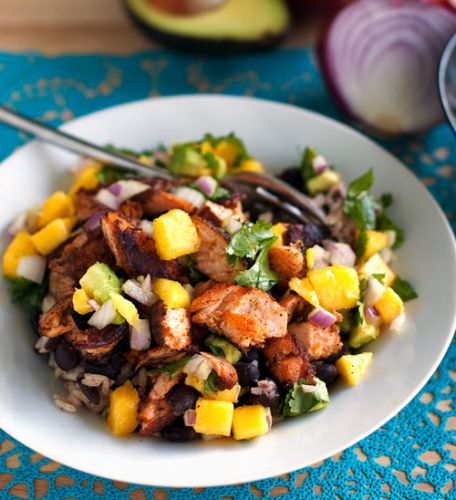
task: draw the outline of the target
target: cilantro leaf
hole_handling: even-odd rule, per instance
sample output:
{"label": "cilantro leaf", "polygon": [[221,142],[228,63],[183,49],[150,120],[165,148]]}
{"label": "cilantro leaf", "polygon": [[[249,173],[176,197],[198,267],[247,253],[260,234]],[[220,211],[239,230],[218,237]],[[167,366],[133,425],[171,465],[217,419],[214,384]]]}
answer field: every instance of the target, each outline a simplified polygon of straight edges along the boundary
{"label": "cilantro leaf", "polygon": [[408,281],[404,280],[399,277],[396,277],[391,287],[399,296],[404,302],[414,299],[418,297],[418,295],[412,286]]}
{"label": "cilantro leaf", "polygon": [[263,291],[267,291],[275,285],[278,281],[278,277],[276,273],[270,269],[268,255],[269,249],[274,240],[261,250],[253,266],[237,275],[234,281],[240,286],[257,288]]}
{"label": "cilantro leaf", "polygon": [[115,153],[126,155],[126,156],[137,157],[144,155],[150,156],[153,153],[152,150],[133,150],[129,148],[120,148],[115,146],[111,144],[106,145],[106,149]]}
{"label": "cilantro leaf", "polygon": [[149,371],[153,372],[157,372],[166,373],[172,376],[178,373],[181,368],[191,359],[191,355],[187,355],[177,361],[173,363],[168,364],[162,367],[158,367],[149,369]]}
{"label": "cilantro leaf", "polygon": [[9,291],[11,296],[12,302],[20,304],[22,306],[30,312],[40,310],[42,301],[47,289],[47,278],[46,276],[41,285],[24,278],[11,279],[7,279]]}
{"label": "cilantro leaf", "polygon": [[209,198],[214,201],[226,199],[230,198],[231,195],[229,191],[221,186],[217,186],[217,187],[214,193],[214,194]]}
{"label": "cilantro leaf", "polygon": [[372,186],[374,181],[374,173],[371,167],[367,172],[358,178],[353,181],[350,185],[347,194],[347,198],[355,198],[360,196],[368,192]]}
{"label": "cilantro leaf", "polygon": [[313,161],[318,155],[317,149],[310,147],[306,147],[302,158],[301,165],[301,174],[304,186],[307,186],[307,181],[313,177],[317,175],[313,166]]}
{"label": "cilantro leaf", "polygon": [[98,181],[102,184],[111,184],[124,179],[128,177],[137,176],[136,172],[130,169],[108,165],[104,165],[95,175]]}
{"label": "cilantro leaf", "polygon": [[392,205],[393,201],[393,195],[390,193],[385,193],[381,195],[380,203],[384,210],[385,209]]}
{"label": "cilantro leaf", "polygon": [[[316,386],[311,386],[307,381],[302,379],[297,384],[296,382],[286,395],[282,403],[280,410],[280,415],[283,417],[292,417],[300,415],[323,408],[329,404],[329,395],[326,386],[324,382],[315,377]],[[309,386],[310,391],[304,391],[302,386]]]}
{"label": "cilantro leaf", "polygon": [[260,220],[255,223],[244,223],[242,226],[232,237],[227,248],[227,252],[231,263],[237,264],[240,258],[247,258],[254,259],[260,249],[261,250],[271,240],[275,241],[276,237],[271,229],[272,225],[268,222]]}
{"label": "cilantro leaf", "polygon": [[371,276],[378,280],[381,284],[384,284],[385,274],[383,273],[375,273],[371,275]]}
{"label": "cilantro leaf", "polygon": [[394,231],[396,235],[394,243],[392,246],[393,249],[399,248],[403,243],[405,238],[403,230],[396,225],[385,213],[384,210],[378,214],[377,219],[377,229],[383,231],[389,230]]}
{"label": "cilantro leaf", "polygon": [[368,280],[366,278],[360,280],[359,289],[360,287],[360,297],[357,303],[356,307],[353,312],[352,324],[353,328],[363,324],[364,320],[364,302],[366,294],[367,288],[367,284]]}
{"label": "cilantro leaf", "polygon": [[217,394],[218,392],[217,382],[218,380],[218,375],[213,371],[212,371],[209,376],[206,380],[204,384],[204,387],[203,392],[206,397],[211,393]]}

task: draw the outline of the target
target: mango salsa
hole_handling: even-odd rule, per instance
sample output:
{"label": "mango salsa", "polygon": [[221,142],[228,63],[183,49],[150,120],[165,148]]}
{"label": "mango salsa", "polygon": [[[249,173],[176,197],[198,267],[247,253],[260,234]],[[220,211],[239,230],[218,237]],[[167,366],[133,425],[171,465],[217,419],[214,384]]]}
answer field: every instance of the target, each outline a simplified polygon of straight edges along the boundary
{"label": "mango salsa", "polygon": [[81,189],[85,189],[90,190],[94,189],[98,186],[99,182],[96,174],[101,170],[102,166],[98,162],[93,162],[88,165],[80,172],[75,181],[71,187],[69,191],[69,195],[73,198],[77,193]]}
{"label": "mango salsa", "polygon": [[45,201],[43,207],[38,216],[38,228],[42,228],[54,220],[60,218],[72,217],[75,211],[73,202],[70,196],[61,191],[57,191]]}
{"label": "mango salsa", "polygon": [[184,384],[192,387],[206,397],[204,398],[210,399],[230,402],[234,403],[238,401],[238,399],[240,392],[241,387],[238,383],[231,389],[220,390],[216,392],[209,391],[205,393],[205,381],[193,375],[190,374],[186,376]]}
{"label": "mango salsa", "polygon": [[199,248],[200,244],[200,240],[196,229],[189,215],[182,210],[177,209],[173,209],[153,220],[154,236],[157,252],[160,258],[164,260],[169,260],[196,252]]}
{"label": "mango salsa", "polygon": [[11,278],[18,278],[17,269],[21,257],[37,255],[37,251],[28,232],[24,230],[18,233],[8,247],[3,256],[3,271],[6,277]]}
{"label": "mango salsa", "polygon": [[319,307],[319,301],[316,293],[312,286],[311,281],[307,278],[292,278],[289,282],[289,288],[295,292],[302,297],[302,298],[315,307]]}
{"label": "mango salsa", "polygon": [[278,223],[273,225],[271,229],[275,236],[277,236],[277,240],[274,242],[272,246],[280,246],[284,244],[283,240],[283,236],[286,232],[288,229],[288,225],[283,223]]}
{"label": "mango salsa", "polygon": [[234,144],[230,142],[222,141],[216,146],[214,150],[215,154],[223,159],[226,163],[228,169],[231,169],[236,161],[240,153],[239,148]]}
{"label": "mango salsa", "polygon": [[270,409],[259,405],[253,405],[249,406],[240,406],[234,410],[233,421],[233,435],[234,439],[239,440],[249,439],[266,434],[269,430],[268,418],[270,418]]}
{"label": "mango salsa", "polygon": [[88,304],[90,298],[84,289],[76,289],[73,295],[72,302],[74,310],[78,313],[83,315],[88,313],[93,312],[93,308]]}
{"label": "mango salsa", "polygon": [[130,381],[127,382],[113,391],[110,396],[109,411],[107,421],[112,433],[117,436],[124,436],[133,432],[138,424],[138,420],[137,416],[140,399],[136,390],[132,385]]}
{"label": "mango salsa", "polygon": [[376,302],[375,307],[380,316],[385,324],[389,324],[404,312],[404,305],[402,300],[396,292],[391,288],[387,288],[381,298]]}
{"label": "mango salsa", "polygon": [[345,383],[349,385],[358,385],[366,372],[372,360],[373,355],[370,351],[355,355],[345,355],[338,359],[335,364],[338,371]]}
{"label": "mango salsa", "polygon": [[246,159],[248,160],[243,160],[238,167],[232,169],[234,173],[245,172],[254,172],[263,173],[264,171],[264,166],[258,161],[251,159]]}
{"label": "mango salsa", "polygon": [[355,269],[346,266],[338,265],[328,266],[328,267],[310,270],[307,275],[322,307],[330,311],[345,309],[349,309],[355,307],[360,295],[359,282],[358,275]]}
{"label": "mango salsa", "polygon": [[315,262],[316,257],[316,253],[315,249],[312,247],[307,249],[305,255],[307,270],[309,270],[313,269]]}
{"label": "mango salsa", "polygon": [[126,299],[121,295],[117,293],[113,293],[111,296],[112,303],[116,312],[126,320],[128,324],[134,326],[139,319],[139,315],[135,305],[130,301]]}
{"label": "mango salsa", "polygon": [[387,232],[376,231],[372,230],[367,230],[367,239],[366,248],[362,260],[366,260],[383,249],[389,245],[389,237]]}
{"label": "mango salsa", "polygon": [[195,431],[199,433],[210,435],[227,436],[231,436],[231,431],[233,419],[234,409],[233,403],[230,402],[200,398],[196,404],[196,419],[194,427]]}
{"label": "mango salsa", "polygon": [[188,308],[191,301],[190,295],[180,282],[162,278],[158,278],[154,283],[154,289],[159,298],[170,308]]}
{"label": "mango salsa", "polygon": [[385,286],[391,286],[396,276],[394,272],[390,268],[379,254],[376,254],[371,257],[365,262],[359,266],[358,272],[361,279],[365,278],[366,279],[370,276],[374,274],[385,275],[383,282]]}
{"label": "mango salsa", "polygon": [[73,218],[60,218],[52,221],[39,231],[31,236],[31,241],[40,254],[44,255],[48,255],[62,244],[70,235],[72,227],[75,222]]}

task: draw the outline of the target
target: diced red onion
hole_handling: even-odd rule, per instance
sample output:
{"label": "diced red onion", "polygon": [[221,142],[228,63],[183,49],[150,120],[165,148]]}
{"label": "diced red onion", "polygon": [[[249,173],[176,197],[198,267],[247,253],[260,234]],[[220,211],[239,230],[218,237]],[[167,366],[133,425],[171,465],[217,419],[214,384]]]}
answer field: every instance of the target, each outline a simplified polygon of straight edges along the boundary
{"label": "diced red onion", "polygon": [[390,249],[392,248],[385,248],[380,251],[380,255],[386,264],[390,264],[394,259],[394,252]]}
{"label": "diced red onion", "polygon": [[376,326],[380,326],[382,320],[379,314],[374,307],[368,307],[364,309],[364,315],[367,322],[372,325]]}
{"label": "diced red onion", "polygon": [[328,84],[343,107],[350,115],[372,128],[391,134],[420,132],[441,121],[444,117],[438,94],[438,86],[435,82],[441,53],[446,43],[456,30],[456,13],[446,8],[414,0],[371,0],[353,2],[337,14],[326,33],[320,52],[321,65]]}
{"label": "diced red onion", "polygon": [[319,155],[314,158],[312,162],[312,166],[315,172],[319,174],[324,172],[328,167],[328,165],[326,160],[323,156]]}
{"label": "diced red onion", "polygon": [[401,330],[405,321],[405,313],[402,313],[390,323],[389,328],[390,330],[398,332]]}
{"label": "diced red onion", "polygon": [[231,216],[229,217],[223,221],[222,228],[230,234],[233,234],[240,230],[242,226],[242,222],[240,222],[239,217],[240,216]]}
{"label": "diced red onion", "polygon": [[182,199],[187,201],[197,208],[201,208],[204,204],[206,200],[202,193],[194,189],[184,186],[179,186],[173,190],[173,194],[177,196]]}
{"label": "diced red onion", "polygon": [[153,237],[154,231],[152,221],[146,220],[141,220],[139,226],[148,236]]}
{"label": "diced red onion", "polygon": [[129,279],[122,286],[123,291],[132,298],[138,302],[144,305],[149,306],[156,302],[158,298],[155,293],[151,290],[144,290],[142,286],[137,280]]}
{"label": "diced red onion", "polygon": [[315,308],[309,313],[308,317],[308,321],[322,328],[326,328],[330,326],[335,323],[336,317],[331,313],[320,307],[319,308]]}
{"label": "diced red onion", "polygon": [[129,326],[130,340],[130,348],[135,351],[142,351],[146,350],[150,347],[151,341],[151,337],[149,320],[145,319],[140,319],[136,321],[134,326]]}
{"label": "diced red onion", "polygon": [[25,228],[27,221],[28,214],[27,211],[25,211],[17,216],[13,221],[8,227],[7,230],[7,234],[12,237],[16,236],[17,234]]}
{"label": "diced red onion", "polygon": [[121,203],[120,199],[111,193],[111,192],[104,188],[103,188],[98,191],[98,192],[95,197],[95,200],[113,210],[117,210]]}
{"label": "diced red onion", "polygon": [[112,184],[106,188],[110,193],[117,197],[119,197],[122,191],[122,187],[120,183],[119,182],[115,182],[117,183]]}
{"label": "diced red onion", "polygon": [[375,277],[370,276],[367,283],[366,292],[364,303],[367,308],[373,307],[384,294],[385,288],[383,284],[378,281]]}
{"label": "diced red onion", "polygon": [[272,425],[272,416],[270,407],[266,407],[265,410],[265,415],[269,431],[271,429]]}
{"label": "diced red onion", "polygon": [[112,300],[107,300],[100,308],[100,309],[93,314],[88,321],[89,325],[93,326],[99,330],[101,330],[113,322],[116,316],[116,311],[113,305]]}
{"label": "diced red onion", "polygon": [[217,180],[210,176],[201,176],[194,183],[197,188],[204,194],[209,198],[213,196],[217,188],[218,184]]}
{"label": "diced red onion", "polygon": [[125,201],[151,188],[150,186],[144,183],[134,180],[121,180],[105,188],[100,190],[95,197],[96,200],[114,210],[115,210]]}
{"label": "diced red onion", "polygon": [[183,370],[184,373],[193,375],[198,378],[202,380],[207,380],[212,370],[212,366],[206,358],[198,354],[196,354],[184,365]]}
{"label": "diced red onion", "polygon": [[329,253],[329,260],[332,265],[341,265],[350,267],[354,267],[356,260],[356,255],[352,248],[348,244],[335,242],[328,240],[324,242],[325,248]]}
{"label": "diced red onion", "polygon": [[87,303],[94,311],[98,311],[100,308],[100,306],[95,299],[89,299]]}
{"label": "diced red onion", "polygon": [[33,255],[35,256],[25,256],[20,259],[16,271],[18,275],[31,281],[37,283],[42,283],[46,268],[46,258],[43,256]]}
{"label": "diced red onion", "polygon": [[141,282],[141,287],[145,292],[149,292],[153,291],[152,282],[152,280],[150,274],[148,274],[144,279],[142,283]]}
{"label": "diced red onion", "polygon": [[43,313],[47,312],[56,304],[56,300],[55,299],[51,294],[47,294],[43,299],[41,305],[41,309]]}
{"label": "diced red onion", "polygon": [[313,250],[314,248],[315,254],[315,259],[313,267],[315,269],[321,268],[328,267],[330,263],[330,253],[322,248],[322,247],[318,245],[314,245]]}
{"label": "diced red onion", "polygon": [[195,410],[186,410],[183,417],[185,426],[192,427],[195,425],[196,421],[196,415],[197,415]]}
{"label": "diced red onion", "polygon": [[88,220],[84,223],[83,228],[87,230],[93,230],[99,227],[101,223],[101,220],[105,214],[102,210],[91,215]]}
{"label": "diced red onion", "polygon": [[391,247],[393,246],[396,240],[396,232],[391,230],[387,231],[386,230],[387,237],[388,235],[388,242],[389,240],[388,246]]}
{"label": "diced red onion", "polygon": [[137,195],[150,189],[150,185],[134,180],[121,180],[114,183],[121,186],[121,190],[119,196],[121,203]]}
{"label": "diced red onion", "polygon": [[154,158],[159,161],[165,164],[169,163],[170,159],[170,157],[169,153],[159,150],[155,150],[153,154]]}

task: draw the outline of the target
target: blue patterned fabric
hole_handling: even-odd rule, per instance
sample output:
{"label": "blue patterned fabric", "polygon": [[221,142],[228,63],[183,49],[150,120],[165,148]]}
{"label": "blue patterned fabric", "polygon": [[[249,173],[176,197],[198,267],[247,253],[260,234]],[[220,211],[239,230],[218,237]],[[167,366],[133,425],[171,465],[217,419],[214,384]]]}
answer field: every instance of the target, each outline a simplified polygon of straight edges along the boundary
{"label": "blue patterned fabric", "polygon": [[[27,448],[0,431],[0,498],[89,498],[180,499],[251,498],[266,497],[308,498],[314,494],[326,498],[417,498],[456,498],[454,481],[456,466],[456,403],[454,397],[456,382],[456,346],[454,341],[436,373],[422,391],[403,411],[372,435],[338,455],[314,466],[280,477],[243,485],[209,489],[183,489],[151,488],[110,481],[84,474],[51,461]],[[298,105],[344,120],[326,92],[312,50],[294,49],[267,54],[219,58],[172,54],[163,52],[141,53],[127,58],[97,55],[48,58],[37,54],[0,55],[0,101],[54,125],[109,106],[151,96],[207,92],[257,96]],[[439,125],[422,137],[380,141],[422,179],[445,211],[454,229],[456,225],[456,139],[447,125]],[[0,160],[24,141],[20,134],[0,126]]]}

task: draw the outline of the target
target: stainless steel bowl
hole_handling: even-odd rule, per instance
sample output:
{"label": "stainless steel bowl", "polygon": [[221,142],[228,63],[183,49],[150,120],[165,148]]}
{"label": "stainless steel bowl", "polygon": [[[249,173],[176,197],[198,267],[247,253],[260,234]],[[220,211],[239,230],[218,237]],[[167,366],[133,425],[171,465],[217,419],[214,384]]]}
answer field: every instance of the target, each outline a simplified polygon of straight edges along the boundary
{"label": "stainless steel bowl", "polygon": [[456,33],[450,39],[445,48],[440,59],[439,70],[439,91],[441,102],[449,123],[456,135]]}

